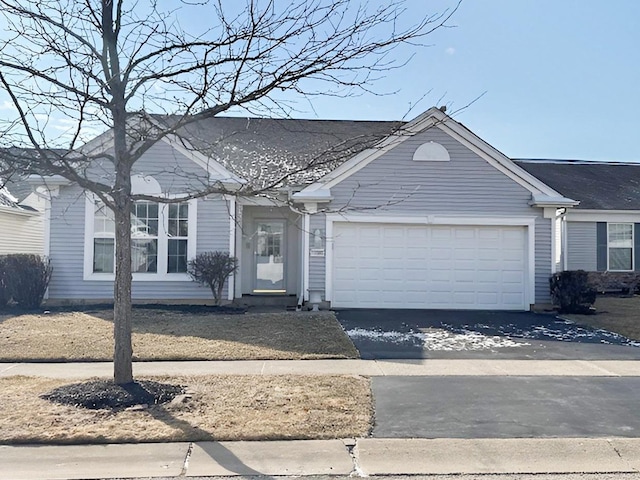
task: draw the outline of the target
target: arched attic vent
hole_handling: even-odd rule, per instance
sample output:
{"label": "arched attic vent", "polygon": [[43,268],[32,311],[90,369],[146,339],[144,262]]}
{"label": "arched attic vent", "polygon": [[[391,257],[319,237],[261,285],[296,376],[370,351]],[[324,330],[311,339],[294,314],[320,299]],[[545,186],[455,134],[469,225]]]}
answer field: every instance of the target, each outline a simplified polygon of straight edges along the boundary
{"label": "arched attic vent", "polygon": [[430,141],[419,146],[416,150],[413,156],[413,161],[436,162],[443,162],[450,161],[450,156],[446,148],[440,144],[432,141]]}
{"label": "arched attic vent", "polygon": [[151,176],[135,175],[131,175],[131,183],[132,193],[136,194],[157,195],[162,193],[161,187],[157,180]]}

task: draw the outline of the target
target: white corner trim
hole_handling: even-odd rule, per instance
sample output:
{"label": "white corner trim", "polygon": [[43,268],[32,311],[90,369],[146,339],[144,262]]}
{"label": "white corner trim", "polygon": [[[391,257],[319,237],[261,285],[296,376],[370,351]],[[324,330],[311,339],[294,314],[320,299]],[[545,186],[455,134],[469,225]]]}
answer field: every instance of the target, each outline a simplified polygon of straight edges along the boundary
{"label": "white corner trim", "polygon": [[302,289],[304,302],[309,300],[309,293],[308,291],[310,283],[310,215],[304,212],[303,217],[303,282]]}
{"label": "white corner trim", "polygon": [[[236,257],[236,199],[232,195],[227,198],[230,221],[229,228],[229,249],[231,257]],[[235,284],[236,276],[233,272],[229,277],[227,287],[228,292],[227,299],[230,301],[234,300],[235,294]]]}

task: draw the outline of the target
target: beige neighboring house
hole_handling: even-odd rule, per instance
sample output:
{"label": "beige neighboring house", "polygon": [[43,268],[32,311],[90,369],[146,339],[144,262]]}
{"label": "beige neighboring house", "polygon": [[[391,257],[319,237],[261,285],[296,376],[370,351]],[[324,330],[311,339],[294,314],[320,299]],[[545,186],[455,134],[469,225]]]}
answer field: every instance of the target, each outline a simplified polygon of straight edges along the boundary
{"label": "beige neighboring house", "polygon": [[24,199],[13,194],[5,187],[0,189],[0,255],[20,253],[45,254],[44,239],[44,202],[37,194],[25,192]]}

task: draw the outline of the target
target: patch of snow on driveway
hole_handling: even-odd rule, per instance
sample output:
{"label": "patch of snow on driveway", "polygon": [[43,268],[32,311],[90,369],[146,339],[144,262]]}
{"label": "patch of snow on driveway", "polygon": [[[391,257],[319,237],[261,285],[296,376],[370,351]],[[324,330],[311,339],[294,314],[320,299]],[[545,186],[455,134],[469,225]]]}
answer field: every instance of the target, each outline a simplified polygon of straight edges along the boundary
{"label": "patch of snow on driveway", "polygon": [[407,344],[419,346],[428,351],[465,351],[492,350],[497,348],[518,347],[530,344],[514,341],[507,337],[485,335],[474,331],[464,330],[455,333],[440,329],[433,328],[425,329],[419,332],[412,331],[408,332],[369,330],[361,328],[354,328],[346,331],[350,338],[360,340],[365,339],[370,341],[392,343],[400,345]]}

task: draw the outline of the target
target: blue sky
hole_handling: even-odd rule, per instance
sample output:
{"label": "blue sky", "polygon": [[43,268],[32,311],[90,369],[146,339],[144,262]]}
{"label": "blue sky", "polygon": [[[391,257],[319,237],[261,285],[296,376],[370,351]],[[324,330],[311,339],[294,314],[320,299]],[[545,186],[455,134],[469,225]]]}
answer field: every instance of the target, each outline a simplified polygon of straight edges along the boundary
{"label": "blue sky", "polygon": [[[394,53],[401,62],[414,53],[412,61],[400,69],[387,72],[375,86],[376,91],[392,93],[380,96],[366,95],[350,98],[314,97],[312,108],[306,99],[297,98],[295,116],[306,118],[385,120],[410,119],[432,106],[447,105],[449,114],[472,102],[469,106],[454,117],[506,155],[516,158],[551,158],[632,161],[640,161],[640,144],[637,140],[640,108],[640,33],[640,0],[464,0],[450,23],[456,27],[439,30],[426,39],[429,47],[415,49],[399,48]],[[406,0],[409,20],[454,7],[458,0]],[[205,15],[182,15],[176,16],[186,30],[204,26],[209,17]],[[0,91],[0,116],[8,118],[16,114]],[[364,3],[384,2],[389,0],[360,0]],[[63,123],[58,129],[69,129]],[[225,5],[237,5],[231,0]]]}
{"label": "blue sky", "polygon": [[[317,99],[314,104],[316,114],[310,113],[309,117],[372,119],[395,119],[403,117],[411,104],[430,91],[410,116],[414,116],[437,102],[449,105],[449,111],[462,107],[484,93],[483,97],[454,117],[508,156],[522,158],[563,158],[630,161],[640,161],[639,123],[640,101],[640,2],[636,0],[599,1],[589,0],[464,0],[452,22],[457,28],[442,30],[430,36],[431,47],[419,50],[409,66],[389,74],[378,86],[379,91],[400,91],[392,96],[380,97],[369,96],[351,99]],[[410,0],[409,7],[418,11],[437,10],[454,4],[450,1]]]}

